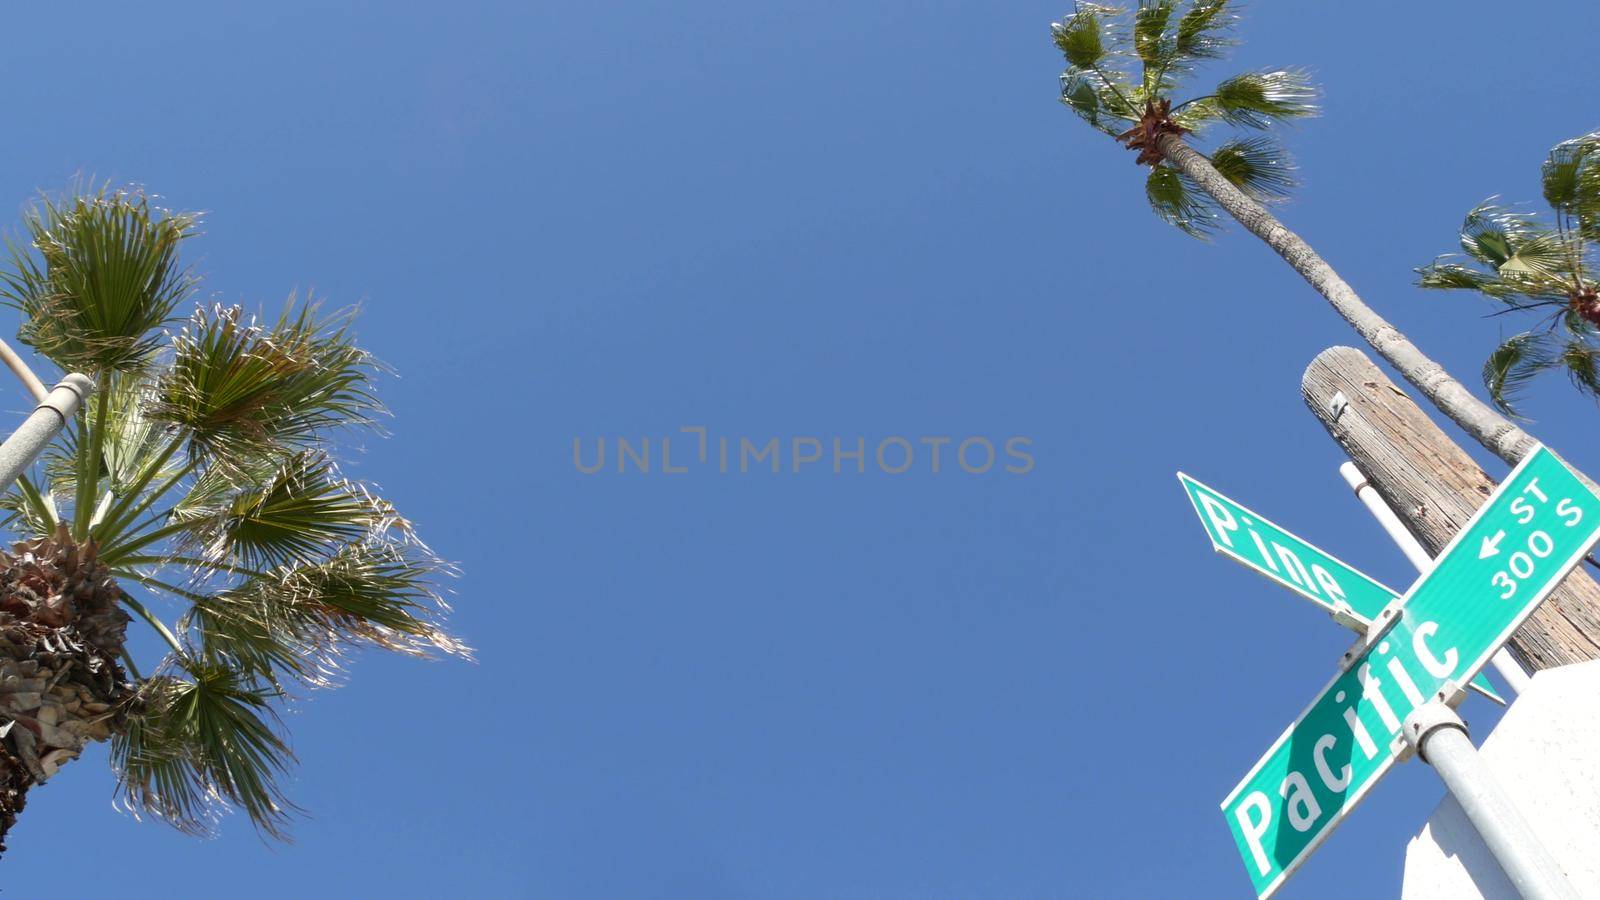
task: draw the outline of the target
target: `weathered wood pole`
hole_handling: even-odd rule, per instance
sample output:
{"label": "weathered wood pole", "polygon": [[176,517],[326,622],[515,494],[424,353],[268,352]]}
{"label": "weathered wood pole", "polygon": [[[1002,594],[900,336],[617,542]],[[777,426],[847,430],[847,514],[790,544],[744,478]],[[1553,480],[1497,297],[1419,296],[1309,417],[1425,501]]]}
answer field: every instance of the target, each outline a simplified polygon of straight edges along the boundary
{"label": "weathered wood pole", "polygon": [[[1494,489],[1496,483],[1359,349],[1333,346],[1317,356],[1303,375],[1302,390],[1307,405],[1430,554],[1438,554]],[[1538,608],[1507,644],[1513,654],[1531,671],[1600,658],[1600,587],[1581,566]]]}

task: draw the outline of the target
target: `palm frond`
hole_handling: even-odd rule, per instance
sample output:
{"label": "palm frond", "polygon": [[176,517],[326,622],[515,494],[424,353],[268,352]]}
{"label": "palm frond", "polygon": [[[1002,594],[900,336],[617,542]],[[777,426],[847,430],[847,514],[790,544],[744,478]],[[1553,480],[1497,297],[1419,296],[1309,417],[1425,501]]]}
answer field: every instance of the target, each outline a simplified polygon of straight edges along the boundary
{"label": "palm frond", "polygon": [[1173,51],[1176,58],[1183,61],[1220,58],[1233,42],[1224,36],[1236,17],[1231,13],[1229,0],[1195,0],[1181,17],[1175,30]]}
{"label": "palm frond", "polygon": [[53,533],[62,517],[52,495],[38,487],[29,475],[25,473],[20,477],[12,489],[0,496],[0,525],[14,532],[32,535],[41,535]]}
{"label": "palm frond", "polygon": [[307,447],[335,428],[372,424],[382,408],[372,392],[371,379],[377,368],[371,356],[353,344],[348,329],[351,313],[347,311],[320,318],[316,302],[296,303],[293,296],[283,315],[270,327],[258,323],[237,307],[217,307],[197,312],[186,327],[173,337],[174,359],[159,381],[151,418],[189,431],[191,455],[208,457],[221,464],[271,453],[274,447]]}
{"label": "palm frond", "polygon": [[109,490],[115,494],[123,494],[133,489],[142,481],[148,481],[151,467],[156,467],[154,478],[169,470],[162,454],[172,439],[171,431],[163,424],[153,421],[147,414],[153,386],[150,380],[142,376],[123,376],[114,381],[102,449],[103,464]]}
{"label": "palm frond", "polygon": [[1513,246],[1513,253],[1497,267],[1498,273],[1504,277],[1536,285],[1542,282],[1554,282],[1553,289],[1558,292],[1567,286],[1567,277],[1571,272],[1571,257],[1564,237],[1556,232],[1535,230],[1520,237]]}
{"label": "palm frond", "polygon": [[409,534],[409,526],[390,505],[358,484],[339,477],[331,461],[321,452],[309,451],[293,454],[268,480],[205,501],[219,479],[196,483],[203,496],[184,500],[174,508],[173,520],[192,523],[187,535],[201,547],[205,559],[262,568],[321,560],[338,546],[394,527]]}
{"label": "palm frond", "polygon": [[1493,295],[1503,299],[1516,293],[1537,298],[1558,298],[1567,295],[1573,275],[1573,256],[1565,235],[1541,226],[1536,217],[1495,203],[1492,198],[1469,211],[1461,226],[1460,245],[1467,255],[1492,271],[1506,291]]}
{"label": "palm frond", "polygon": [[1199,135],[1211,124],[1223,120],[1223,115],[1215,97],[1207,96],[1187,101],[1173,108],[1171,115],[1172,121],[1187,131]]}
{"label": "palm frond", "polygon": [[1566,210],[1575,218],[1578,233],[1583,240],[1600,243],[1600,130],[1573,140],[1585,148],[1577,170],[1576,179]]}
{"label": "palm frond", "polygon": [[225,804],[242,809],[261,832],[281,840],[287,839],[285,828],[295,808],[286,798],[279,782],[295,759],[291,751],[273,727],[272,690],[251,687],[226,666],[195,663],[177,675],[158,675],[148,679],[139,692],[141,711],[132,716],[129,732],[113,739],[112,764],[118,775],[118,803],[135,812],[154,815],[189,833],[208,834]]}
{"label": "palm frond", "polygon": [[1293,166],[1279,144],[1265,137],[1231,140],[1218,147],[1211,156],[1212,166],[1229,181],[1246,193],[1258,200],[1269,200],[1285,197],[1295,185]]}
{"label": "palm frond", "polygon": [[1564,141],[1552,148],[1541,170],[1542,191],[1545,199],[1557,215],[1559,224],[1572,226],[1581,240],[1600,241],[1600,131],[1591,133]]}
{"label": "palm frond", "polygon": [[264,454],[240,458],[228,466],[206,467],[184,489],[183,494],[172,506],[168,517],[173,521],[195,521],[217,517],[228,507],[235,496],[245,490],[272,482],[281,468],[281,461],[276,455]]}
{"label": "palm frond", "polygon": [[1509,297],[1515,293],[1515,287],[1507,283],[1496,274],[1483,271],[1457,263],[1447,262],[1443,258],[1416,270],[1419,276],[1417,286],[1429,289],[1458,290],[1472,290],[1497,298]]}
{"label": "palm frond", "polygon": [[1062,21],[1051,25],[1053,41],[1070,65],[1079,69],[1091,69],[1097,67],[1108,56],[1109,32],[1114,20],[1124,11],[1116,7],[1089,3],[1080,3],[1073,14]]}
{"label": "palm frond", "polygon": [[1105,80],[1096,73],[1071,70],[1061,76],[1061,102],[1099,131],[1114,136],[1122,131],[1129,119],[1125,112],[1126,106],[1116,95],[1107,88]]}
{"label": "palm frond", "polygon": [[295,608],[273,602],[262,578],[208,595],[198,595],[179,627],[197,643],[196,656],[213,664],[226,666],[257,682],[281,689],[291,680],[312,688],[332,685],[336,670],[324,662],[308,623],[302,622]]}
{"label": "palm frond", "polygon": [[1154,78],[1171,63],[1175,50],[1175,37],[1169,33],[1168,29],[1177,6],[1176,0],[1142,0],[1134,12],[1133,41],[1135,52],[1143,64],[1145,75],[1143,82],[1147,90],[1156,89]]}
{"label": "palm frond", "polygon": [[1568,342],[1562,349],[1559,359],[1559,364],[1564,370],[1575,387],[1600,399],[1600,348],[1595,347],[1582,340],[1574,340]]}
{"label": "palm frond", "polygon": [[1562,311],[1561,317],[1562,325],[1569,334],[1582,338],[1587,338],[1600,336],[1600,329],[1592,322],[1587,319],[1569,303],[1566,309]]}
{"label": "palm frond", "polygon": [[1552,149],[1541,170],[1543,195],[1562,223],[1571,226],[1577,237],[1585,241],[1600,242],[1600,130],[1561,142]]}
{"label": "palm frond", "polygon": [[439,616],[449,609],[433,586],[447,566],[423,548],[414,544],[368,541],[351,545],[323,563],[290,569],[280,574],[279,595],[300,604],[315,603],[347,640],[367,642],[390,650],[420,655],[438,653],[470,658],[472,649],[443,630]]}
{"label": "palm frond", "polygon": [[1146,181],[1146,194],[1152,209],[1158,216],[1191,236],[1204,239],[1217,230],[1220,225],[1220,217],[1214,201],[1187,176],[1169,164],[1163,163],[1152,167]]}
{"label": "palm frond", "polygon": [[44,198],[25,214],[23,241],[10,241],[10,267],[0,275],[0,299],[22,312],[21,340],[66,369],[81,371],[132,371],[147,365],[163,342],[158,330],[169,321],[178,304],[191,295],[197,280],[178,260],[179,245],[196,230],[197,216],[158,209],[142,191],[102,189],[60,199]]}
{"label": "palm frond", "polygon": [[1463,251],[1473,259],[1496,270],[1514,255],[1516,244],[1537,229],[1537,220],[1529,214],[1518,212],[1495,203],[1493,197],[1469,211],[1461,226],[1460,241]]}
{"label": "palm frond", "polygon": [[1582,170],[1589,157],[1600,149],[1600,135],[1591,134],[1561,142],[1552,149],[1541,169],[1541,183],[1543,196],[1548,204],[1559,213],[1569,210],[1579,201]]}
{"label": "palm frond", "polygon": [[225,663],[275,686],[290,678],[310,687],[328,686],[340,671],[345,651],[366,645],[421,656],[438,654],[471,657],[471,649],[445,631],[439,619],[447,608],[432,586],[444,566],[422,548],[378,541],[362,541],[349,545],[325,561],[283,568],[254,578],[239,587],[197,601],[185,622],[198,635],[203,658]]}
{"label": "palm frond", "polygon": [[1136,121],[1140,117],[1145,101],[1145,95],[1141,87],[1128,85],[1116,73],[1109,73],[1110,77],[1118,80],[1109,80],[1104,77],[1100,78],[1099,98],[1102,108],[1114,118],[1130,122]]}
{"label": "palm frond", "polygon": [[1290,69],[1245,73],[1219,83],[1212,96],[1216,114],[1231,124],[1263,130],[1276,122],[1314,115],[1317,110],[1315,103],[1317,93],[1307,73],[1301,70]]}
{"label": "palm frond", "polygon": [[1509,338],[1499,345],[1484,364],[1482,377],[1493,404],[1508,415],[1520,417],[1512,403],[1532,379],[1552,364],[1553,356],[1540,335],[1523,333]]}
{"label": "palm frond", "polygon": [[191,755],[173,715],[173,707],[181,696],[194,689],[192,683],[167,675],[156,675],[142,682],[136,700],[141,710],[129,716],[127,732],[112,738],[111,765],[117,776],[117,805],[138,816],[150,814],[193,836],[211,834],[223,807],[219,793],[197,775]]}

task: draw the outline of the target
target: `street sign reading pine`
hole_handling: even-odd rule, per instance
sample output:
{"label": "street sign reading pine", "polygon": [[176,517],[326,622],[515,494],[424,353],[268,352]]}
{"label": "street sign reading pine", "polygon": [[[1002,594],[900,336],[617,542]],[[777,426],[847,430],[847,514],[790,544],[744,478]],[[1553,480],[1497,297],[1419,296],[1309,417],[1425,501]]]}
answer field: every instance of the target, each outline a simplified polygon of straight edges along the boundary
{"label": "street sign reading pine", "polygon": [[[1181,472],[1177,474],[1212,542],[1214,550],[1302,596],[1332,614],[1342,614],[1364,629],[1379,617],[1382,611],[1399,597],[1398,593],[1239,503]],[[1481,675],[1474,678],[1470,687],[1498,703],[1505,702]]]}
{"label": "street sign reading pine", "polygon": [[1527,455],[1439,556],[1435,564],[1375,626],[1371,637],[1222,803],[1222,810],[1259,897],[1270,896],[1393,765],[1405,745],[1400,724],[1411,711],[1472,678],[1600,537],[1600,500],[1555,455],[1541,446]]}
{"label": "street sign reading pine", "polygon": [[1216,550],[1333,613],[1342,606],[1369,623],[1399,595],[1376,581],[1182,472],[1177,473]]}

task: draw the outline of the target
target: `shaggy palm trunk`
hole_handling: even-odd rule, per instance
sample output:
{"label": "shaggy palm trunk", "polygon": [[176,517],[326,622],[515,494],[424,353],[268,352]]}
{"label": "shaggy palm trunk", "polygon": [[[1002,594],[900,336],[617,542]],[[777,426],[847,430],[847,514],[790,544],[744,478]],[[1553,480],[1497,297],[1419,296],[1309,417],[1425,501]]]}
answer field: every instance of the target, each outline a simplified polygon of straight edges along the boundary
{"label": "shaggy palm trunk", "polygon": [[1240,224],[1264,241],[1330,303],[1339,314],[1385,359],[1440,410],[1496,456],[1513,465],[1537,445],[1534,439],[1482,401],[1363,302],[1357,293],[1300,237],[1281,223],[1260,203],[1243,193],[1213,167],[1208,159],[1173,134],[1159,136],[1158,145],[1167,159],[1192,179]]}
{"label": "shaggy palm trunk", "polygon": [[94,544],[74,544],[63,525],[55,535],[16,544],[9,553],[0,552],[0,852],[31,787],[44,782],[91,741],[103,741],[124,728],[133,691],[116,661],[122,650],[128,616],[117,606],[121,591],[104,567],[96,561]]}

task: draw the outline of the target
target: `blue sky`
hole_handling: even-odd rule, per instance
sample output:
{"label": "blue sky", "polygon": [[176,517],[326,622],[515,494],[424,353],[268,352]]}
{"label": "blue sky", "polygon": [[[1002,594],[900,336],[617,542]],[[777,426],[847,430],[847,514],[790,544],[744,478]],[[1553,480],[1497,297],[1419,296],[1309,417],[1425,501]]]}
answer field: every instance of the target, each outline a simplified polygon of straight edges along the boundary
{"label": "blue sky", "polygon": [[[1152,218],[1130,157],[1059,108],[1048,26],[1066,3],[722,3],[172,5],[12,10],[6,155],[0,199],[9,209],[81,172],[144,184],[174,205],[210,213],[193,255],[217,299],[275,306],[295,286],[365,307],[359,333],[402,376],[385,384],[393,431],[350,467],[385,488],[442,554],[461,563],[455,627],[480,650],[477,665],[364,658],[346,688],[315,696],[289,717],[302,764],[291,792],[309,811],[291,847],[265,847],[237,817],[204,843],[112,812],[103,750],[32,795],[0,879],[18,897],[103,878],[120,897],[297,896],[699,898],[1239,897],[1249,889],[1216,804],[1329,676],[1346,636],[1310,606],[1213,555],[1172,473],[1188,471],[1397,587],[1411,572],[1338,479],[1339,452],[1299,402],[1298,375],[1316,351],[1355,336],[1263,246],[1234,230],[1207,246]],[[1488,194],[1537,198],[1537,167],[1551,143],[1594,127],[1582,93],[1600,62],[1552,36],[1594,31],[1600,12],[1575,0],[1508,18],[1504,4],[1255,4],[1235,66],[1308,65],[1326,88],[1326,114],[1289,134],[1306,184],[1283,214],[1381,311],[1456,373],[1471,378],[1502,328],[1469,299],[1418,293],[1410,269],[1450,249],[1461,214]],[[1026,473],[941,471],[834,473],[826,461],[793,473],[580,474],[571,441],[672,436],[686,425],[750,439],[1029,438],[1034,467]],[[1405,843],[1443,792],[1433,773],[1414,763],[1395,772],[1290,885],[1285,897],[1394,895]],[[1595,407],[1553,380],[1533,394],[1534,432],[1593,473]],[[1481,729],[1495,716],[1476,698],[1466,713]]]}

